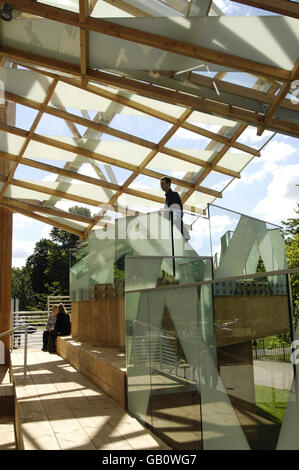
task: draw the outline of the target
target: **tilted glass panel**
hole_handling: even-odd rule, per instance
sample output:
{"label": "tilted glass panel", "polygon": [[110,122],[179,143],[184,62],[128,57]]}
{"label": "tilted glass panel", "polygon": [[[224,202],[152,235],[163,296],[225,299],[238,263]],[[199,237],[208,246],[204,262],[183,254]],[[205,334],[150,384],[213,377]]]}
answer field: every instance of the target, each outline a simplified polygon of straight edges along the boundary
{"label": "tilted glass panel", "polygon": [[[215,278],[222,278],[241,275],[242,274],[253,274],[259,271],[274,271],[287,268],[286,259],[285,244],[282,232],[281,227],[263,221],[221,208],[217,206],[209,205],[212,251],[213,249],[213,256],[217,258],[215,263],[216,267]],[[279,291],[282,280],[281,276],[271,277],[271,288],[274,292]]]}
{"label": "tilted glass panel", "polygon": [[[29,144],[25,153],[25,157],[32,158],[50,160],[61,160],[73,162],[77,158],[76,151],[77,146],[80,157],[93,158],[97,161],[102,162],[101,155],[110,163],[115,164],[119,161],[119,166],[138,165],[144,160],[151,150],[137,144],[113,140],[101,140],[89,137],[80,139],[60,136],[52,136],[54,146],[46,143],[42,143],[32,140]],[[47,143],[47,136],[42,136],[45,140]],[[70,150],[66,150],[69,146],[73,146]]]}
{"label": "tilted glass panel", "polygon": [[35,17],[31,18],[23,18],[12,21],[3,23],[0,33],[1,43],[3,45],[16,48],[23,50],[70,62],[74,64],[80,64],[80,29],[75,27],[47,19]]}
{"label": "tilted glass panel", "polygon": [[240,172],[249,164],[254,157],[252,155],[243,153],[238,153],[234,151],[230,151],[232,152],[227,152],[221,159],[218,163],[218,165],[233,171]]}
{"label": "tilted glass panel", "polygon": [[25,139],[21,137],[1,131],[0,132],[0,150],[4,152],[10,153],[16,155],[19,153],[25,141]]}
{"label": "tilted glass panel", "polygon": [[46,76],[30,70],[18,69],[13,68],[9,69],[9,68],[0,67],[0,79],[4,86],[6,91],[41,103],[45,98],[53,79]]}
{"label": "tilted glass panel", "polygon": [[219,133],[218,132],[221,126],[227,126],[231,127],[235,126],[235,122],[231,120],[225,119],[225,118],[212,115],[203,113],[199,111],[193,111],[193,112],[186,121],[188,122],[196,124],[200,127],[202,127],[201,123],[202,124],[206,124],[210,126],[205,129],[212,131],[211,132]]}
{"label": "tilted glass panel", "polygon": [[96,110],[102,112],[106,111],[110,104],[110,100],[79,88],[68,84],[63,82],[59,82],[56,86],[54,92],[52,96],[49,104],[53,106],[68,108],[80,109],[89,110]]}
{"label": "tilted glass panel", "polygon": [[[286,275],[281,279],[280,292],[273,292],[272,286],[277,280],[272,276],[261,278],[241,279],[232,283],[228,281],[214,285],[214,311],[219,375],[238,422],[249,448],[259,450],[275,450],[279,444],[283,448],[289,448],[290,442],[286,443],[286,436],[292,439],[290,431],[292,420],[285,412],[287,406],[296,407],[294,396],[293,379],[293,368],[290,362],[292,333]],[[216,436],[216,448],[220,448],[221,440]],[[232,439],[228,448],[235,449],[235,444]],[[215,431],[218,425],[216,416],[214,420]],[[223,431],[229,434],[230,431],[228,427]]]}
{"label": "tilted glass panel", "polygon": [[[211,279],[211,264],[209,258],[192,258],[134,257],[126,257],[126,314],[127,338],[128,410],[140,420],[149,424],[174,449],[202,449],[200,398],[200,393],[197,382],[200,357],[199,349],[212,347],[210,333],[213,323],[211,296],[211,289],[192,287],[181,288],[180,284],[205,279]],[[168,287],[143,292],[141,288],[168,285]],[[173,260],[176,266],[176,277],[173,276]],[[135,288],[142,291],[132,292]]]}

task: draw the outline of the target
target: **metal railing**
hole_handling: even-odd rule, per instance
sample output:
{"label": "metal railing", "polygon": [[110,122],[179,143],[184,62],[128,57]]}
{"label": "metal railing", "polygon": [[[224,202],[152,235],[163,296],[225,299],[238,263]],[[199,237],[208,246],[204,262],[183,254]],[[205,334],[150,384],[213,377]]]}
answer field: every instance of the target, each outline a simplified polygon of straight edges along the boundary
{"label": "metal railing", "polygon": [[[17,327],[24,324],[28,327],[28,347],[36,349],[41,348],[42,344],[42,336],[48,317],[48,311],[21,311],[19,312],[12,312],[11,327]],[[22,348],[24,343],[23,339],[24,335],[23,331],[15,331],[12,336],[12,345],[13,349]]]}
{"label": "metal railing", "polygon": [[[0,337],[7,336],[5,335],[10,334],[19,329],[25,329],[25,335],[24,354],[24,380],[26,379],[27,373],[27,353],[28,335],[28,329],[27,325],[19,325],[19,326],[12,328],[0,334]],[[10,350],[12,351],[12,347]]]}
{"label": "metal railing", "polygon": [[55,304],[63,303],[68,313],[71,314],[71,303],[70,296],[65,296],[59,295],[57,296],[47,296],[47,306],[48,314],[49,316],[52,311],[52,306]]}

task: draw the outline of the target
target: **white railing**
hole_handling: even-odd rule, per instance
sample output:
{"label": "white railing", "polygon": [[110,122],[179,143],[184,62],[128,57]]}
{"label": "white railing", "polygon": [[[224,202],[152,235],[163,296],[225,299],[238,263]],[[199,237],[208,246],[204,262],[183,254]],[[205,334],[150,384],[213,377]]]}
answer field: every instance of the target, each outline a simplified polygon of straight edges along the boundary
{"label": "white railing", "polygon": [[71,303],[70,296],[48,296],[47,298],[47,302],[48,316],[52,311],[52,306],[55,304],[63,303],[68,313],[71,314]]}
{"label": "white railing", "polygon": [[[12,328],[20,326],[24,324],[27,326],[28,334],[28,346],[34,349],[42,347],[42,336],[44,331],[48,316],[48,311],[22,311],[20,312],[13,312],[12,317],[11,326]],[[24,332],[19,330],[14,330],[12,337],[12,349],[16,349],[24,347]]]}
{"label": "white railing", "polygon": [[12,335],[11,334],[18,330],[24,329],[25,331],[24,351],[24,379],[26,379],[27,373],[27,359],[28,339],[28,330],[27,325],[25,325],[23,324],[6,331],[0,334],[0,337],[2,337],[8,334]]}

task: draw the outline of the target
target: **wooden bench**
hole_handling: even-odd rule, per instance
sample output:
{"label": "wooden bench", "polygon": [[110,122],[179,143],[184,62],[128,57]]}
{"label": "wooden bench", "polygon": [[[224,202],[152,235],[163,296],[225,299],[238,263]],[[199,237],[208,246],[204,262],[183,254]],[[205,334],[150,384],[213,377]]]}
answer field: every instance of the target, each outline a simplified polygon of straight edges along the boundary
{"label": "wooden bench", "polygon": [[112,398],[123,408],[127,410],[127,403],[126,362],[125,353],[121,352],[117,348],[102,346],[98,342],[86,341],[81,341],[70,336],[68,337],[57,337],[57,353],[72,365],[72,366],[83,374]]}

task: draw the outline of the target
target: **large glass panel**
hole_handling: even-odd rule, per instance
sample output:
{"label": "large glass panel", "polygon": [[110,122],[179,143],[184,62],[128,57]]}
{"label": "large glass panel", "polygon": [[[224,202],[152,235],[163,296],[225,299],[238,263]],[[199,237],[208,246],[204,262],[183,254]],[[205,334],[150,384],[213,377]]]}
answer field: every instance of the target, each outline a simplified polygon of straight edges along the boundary
{"label": "large glass panel", "polygon": [[89,286],[88,279],[89,281],[88,262],[88,242],[81,242],[81,244],[77,246],[77,248],[70,250],[70,256],[69,260],[70,264],[70,297],[71,301],[89,300]]}
{"label": "large glass panel", "polygon": [[[285,245],[281,227],[261,220],[232,211],[211,204],[209,207],[209,214],[211,237],[212,250],[216,267],[215,278],[223,278],[256,273],[258,271],[273,271],[287,268],[286,260]],[[274,276],[271,281],[274,289],[279,285],[280,280],[279,276]]]}
{"label": "large glass panel", "polygon": [[[238,430],[240,446],[247,445],[249,449],[272,450],[277,448],[278,443],[288,448],[282,427],[288,428],[289,424],[284,420],[285,412],[289,399],[293,400],[293,391],[290,393],[294,376],[293,367],[290,361],[292,334],[287,287],[287,277],[280,279],[280,291],[271,289],[277,280],[273,275],[251,279],[239,280],[233,283],[229,281],[214,285],[214,312],[219,376],[223,387],[223,392],[228,398],[236,419],[233,426],[236,433]],[[227,448],[238,448],[228,425],[222,432]],[[214,416],[213,421],[209,423],[218,433],[219,427],[218,416]],[[210,446],[209,438],[204,435],[204,449]],[[216,439],[216,448],[221,445],[221,438]]]}
{"label": "large glass panel", "polygon": [[[296,426],[297,406],[293,366],[290,362],[291,352],[292,330],[286,277],[280,293],[271,293],[272,276],[258,277],[254,280],[242,278],[236,282],[237,290],[233,290],[229,280],[225,285],[215,282],[194,284],[192,274],[184,285],[184,278],[172,280],[172,285],[161,286],[159,278],[165,264],[169,266],[170,258],[141,258],[127,257],[126,262],[126,290],[128,409],[133,415],[147,424],[174,449],[235,450],[268,450],[297,448],[293,435]],[[203,263],[205,267],[197,278],[205,279],[209,278],[210,259],[204,260],[185,259],[182,265],[190,267]]]}
{"label": "large glass panel", "polygon": [[[211,279],[212,275],[211,258],[163,257],[126,257],[125,263],[126,281],[127,366],[128,392],[128,410],[138,418],[152,427],[174,449],[202,449],[200,394],[198,381],[201,373],[205,374],[199,365],[200,360],[203,368],[205,354],[211,354],[215,358],[211,286],[188,286],[192,282]],[[142,291],[145,287],[151,290]]]}

